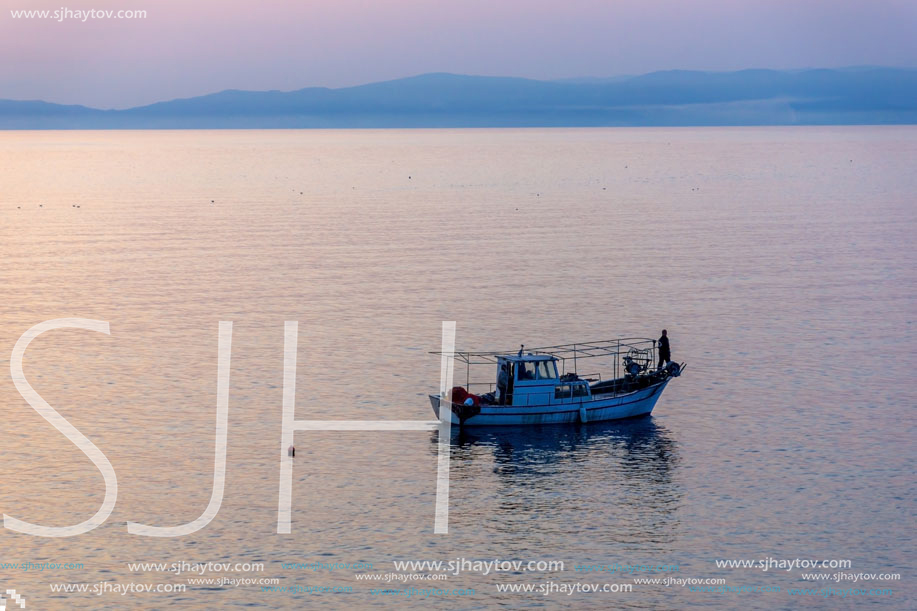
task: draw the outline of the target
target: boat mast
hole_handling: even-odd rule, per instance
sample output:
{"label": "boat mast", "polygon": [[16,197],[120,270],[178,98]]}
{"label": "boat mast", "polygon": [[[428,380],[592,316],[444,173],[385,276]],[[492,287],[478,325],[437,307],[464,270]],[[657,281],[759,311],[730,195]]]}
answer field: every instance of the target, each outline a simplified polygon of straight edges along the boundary
{"label": "boat mast", "polygon": [[[618,361],[620,357],[620,338],[618,338],[617,343],[616,351],[614,359],[614,378],[615,380],[619,379],[618,372]],[[614,395],[617,396],[617,391],[616,389]]]}

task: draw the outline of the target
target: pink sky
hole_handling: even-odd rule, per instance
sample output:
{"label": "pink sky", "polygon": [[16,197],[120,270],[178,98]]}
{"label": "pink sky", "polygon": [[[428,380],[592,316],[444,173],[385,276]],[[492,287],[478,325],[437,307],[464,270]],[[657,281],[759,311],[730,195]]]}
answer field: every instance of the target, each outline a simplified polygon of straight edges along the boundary
{"label": "pink sky", "polygon": [[[123,107],[232,88],[292,90],[308,86],[344,86],[429,72],[446,72],[550,78],[636,74],[665,69],[731,70],[752,67],[787,68],[874,65],[917,66],[917,2],[906,0],[370,0],[233,1],[185,0],[0,0],[0,98],[31,99],[105,107]],[[147,19],[71,21],[12,18],[10,9],[145,9]]]}

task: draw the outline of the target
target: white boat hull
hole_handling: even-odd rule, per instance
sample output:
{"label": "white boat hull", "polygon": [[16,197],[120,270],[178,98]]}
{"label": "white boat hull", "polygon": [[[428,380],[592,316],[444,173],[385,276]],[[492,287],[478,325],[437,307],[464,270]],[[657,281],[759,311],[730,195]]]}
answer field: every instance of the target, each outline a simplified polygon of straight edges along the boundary
{"label": "white boat hull", "polygon": [[[468,418],[461,422],[456,412],[463,410],[461,405],[449,410],[452,424],[465,427],[481,426],[533,425],[586,422],[595,422],[628,418],[646,415],[651,413],[663,390],[672,378],[668,378],[654,385],[631,393],[607,397],[601,395],[593,397],[584,397],[582,401],[563,404],[520,406],[481,405],[479,413]],[[441,395],[429,395],[436,418],[440,418]]]}

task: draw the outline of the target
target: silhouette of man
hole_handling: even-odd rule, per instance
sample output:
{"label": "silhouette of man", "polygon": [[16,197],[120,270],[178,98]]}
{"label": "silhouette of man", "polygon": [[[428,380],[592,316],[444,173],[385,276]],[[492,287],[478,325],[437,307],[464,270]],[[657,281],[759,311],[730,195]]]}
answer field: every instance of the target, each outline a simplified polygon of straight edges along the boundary
{"label": "silhouette of man", "polygon": [[671,361],[671,356],[669,340],[667,332],[664,328],[661,336],[657,342],[659,359],[658,368],[660,369],[667,363]]}

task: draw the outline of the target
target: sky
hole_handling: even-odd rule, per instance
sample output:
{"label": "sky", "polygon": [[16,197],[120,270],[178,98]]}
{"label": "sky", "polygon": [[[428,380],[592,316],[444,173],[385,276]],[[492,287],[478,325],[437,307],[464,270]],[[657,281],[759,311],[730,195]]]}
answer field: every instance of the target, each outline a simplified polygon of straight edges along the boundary
{"label": "sky", "polygon": [[[228,0],[0,0],[0,99],[34,99],[104,108],[121,108],[230,89],[292,90],[310,86],[342,87],[432,72],[511,76],[545,79],[593,76],[605,77],[674,69],[726,71],[748,68],[785,69],[871,65],[917,67],[917,0]],[[146,18],[122,19],[72,17],[74,10],[146,10]],[[13,17],[12,10],[71,10],[65,20]]]}

